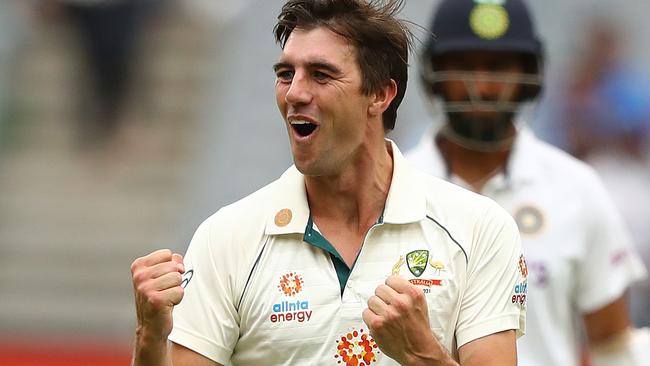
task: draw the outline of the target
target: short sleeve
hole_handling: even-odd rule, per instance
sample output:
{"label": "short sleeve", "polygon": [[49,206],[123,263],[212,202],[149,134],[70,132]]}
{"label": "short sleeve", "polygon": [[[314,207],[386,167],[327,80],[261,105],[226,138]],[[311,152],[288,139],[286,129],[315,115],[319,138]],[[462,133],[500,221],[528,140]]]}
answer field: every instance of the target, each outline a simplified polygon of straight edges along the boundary
{"label": "short sleeve", "polygon": [[590,312],[600,309],[623,295],[632,282],[646,277],[646,270],[634,247],[629,233],[619,213],[596,175],[590,185],[585,184],[586,194],[585,199],[586,231],[588,235],[584,252],[584,257],[579,263],[577,271],[577,289],[576,294],[578,308],[583,312]]}
{"label": "short sleeve", "polygon": [[472,249],[468,255],[467,284],[461,300],[456,336],[458,347],[479,338],[506,330],[516,330],[517,337],[524,334],[525,326],[527,283],[527,269],[524,256],[522,255],[520,239],[517,227],[513,219],[504,211],[496,206],[485,212],[475,230]]}
{"label": "short sleeve", "polygon": [[172,342],[182,345],[220,364],[228,364],[239,335],[239,318],[237,313],[233,288],[230,280],[233,276],[229,274],[232,264],[229,265],[225,255],[226,242],[225,238],[213,238],[215,232],[222,232],[226,230],[214,230],[214,216],[201,225],[197,230],[188,248],[184,261],[186,270],[183,282],[185,292],[181,303],[173,309],[173,330],[169,337]]}

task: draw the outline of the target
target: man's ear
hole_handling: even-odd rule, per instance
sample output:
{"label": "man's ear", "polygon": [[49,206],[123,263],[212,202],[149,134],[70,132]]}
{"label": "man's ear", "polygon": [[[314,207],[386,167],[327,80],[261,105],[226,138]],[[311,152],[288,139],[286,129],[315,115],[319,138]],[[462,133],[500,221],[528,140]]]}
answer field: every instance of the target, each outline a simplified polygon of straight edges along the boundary
{"label": "man's ear", "polygon": [[368,114],[372,116],[381,116],[383,113],[389,106],[397,94],[397,85],[395,81],[391,78],[389,85],[383,87],[380,91],[373,94],[370,99],[370,103],[368,109]]}

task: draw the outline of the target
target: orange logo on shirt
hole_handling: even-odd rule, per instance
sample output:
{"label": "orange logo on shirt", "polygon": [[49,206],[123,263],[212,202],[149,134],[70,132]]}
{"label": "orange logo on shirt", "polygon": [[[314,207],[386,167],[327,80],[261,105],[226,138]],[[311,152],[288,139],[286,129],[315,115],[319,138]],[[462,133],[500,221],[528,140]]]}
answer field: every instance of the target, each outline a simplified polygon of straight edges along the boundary
{"label": "orange logo on shirt", "polygon": [[280,280],[278,287],[283,294],[287,296],[294,296],[301,292],[303,287],[304,281],[300,275],[292,272],[283,275]]}
{"label": "orange logo on shirt", "polygon": [[520,256],[519,261],[518,263],[520,272],[524,278],[527,278],[528,274],[528,270],[525,258],[523,254],[521,255]]}
{"label": "orange logo on shirt", "polygon": [[348,366],[369,366],[371,363],[376,362],[376,357],[379,352],[378,347],[370,335],[365,333],[363,329],[358,330],[354,330],[341,337],[337,342],[337,353],[334,357],[339,360],[336,362]]}

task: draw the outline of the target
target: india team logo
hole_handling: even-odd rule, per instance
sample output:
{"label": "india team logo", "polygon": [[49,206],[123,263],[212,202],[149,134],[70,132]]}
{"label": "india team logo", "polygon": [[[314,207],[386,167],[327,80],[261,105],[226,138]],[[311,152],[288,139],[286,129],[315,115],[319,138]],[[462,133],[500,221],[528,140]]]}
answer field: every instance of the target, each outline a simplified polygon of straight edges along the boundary
{"label": "india team logo", "polygon": [[337,340],[337,350],[334,358],[337,359],[337,363],[348,366],[368,366],[377,361],[377,356],[379,352],[378,346],[369,334],[364,331],[364,329],[353,329],[349,332],[341,337]]}
{"label": "india team logo", "polygon": [[521,234],[530,235],[535,234],[541,231],[544,225],[544,216],[541,211],[541,210],[536,207],[530,205],[526,205],[517,209],[513,216],[516,222],[518,227]]}
{"label": "india team logo", "polygon": [[302,291],[303,286],[304,282],[301,275],[291,272],[281,276],[279,283],[278,288],[285,296],[289,296],[291,297],[295,296]]}
{"label": "india team logo", "polygon": [[503,6],[496,1],[487,1],[477,1],[478,3],[471,12],[469,21],[472,31],[481,38],[491,40],[501,38],[507,31],[510,25],[510,21],[508,13]]}
{"label": "india team logo", "polygon": [[406,262],[409,269],[412,274],[416,277],[420,277],[426,268],[429,255],[429,250],[414,250],[406,255]]}

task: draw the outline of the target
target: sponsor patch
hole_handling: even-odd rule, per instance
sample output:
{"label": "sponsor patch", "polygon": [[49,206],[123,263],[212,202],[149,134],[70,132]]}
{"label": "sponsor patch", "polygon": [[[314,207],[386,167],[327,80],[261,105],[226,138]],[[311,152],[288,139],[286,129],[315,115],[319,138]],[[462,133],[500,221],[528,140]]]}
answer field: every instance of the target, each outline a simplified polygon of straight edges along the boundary
{"label": "sponsor patch", "polygon": [[528,268],[525,257],[523,254],[521,254],[518,263],[519,271],[523,278],[527,278],[528,276]]}
{"label": "sponsor patch", "polygon": [[313,312],[309,307],[309,302],[297,300],[295,301],[283,301],[272,306],[273,312],[270,316],[271,323],[287,322],[296,321],[294,322],[302,323],[310,320]]}
{"label": "sponsor patch", "polygon": [[518,304],[522,307],[526,306],[527,290],[527,281],[523,281],[515,285],[511,299],[512,304]]}
{"label": "sponsor patch", "polygon": [[622,248],[612,253],[610,261],[613,266],[615,266],[619,265],[625,261],[629,255],[629,251],[625,248]]}
{"label": "sponsor patch", "polygon": [[376,362],[379,349],[377,345],[368,332],[363,329],[353,329],[338,338],[336,346],[336,352],[334,356],[338,364],[349,366],[369,366],[374,362]]}
{"label": "sponsor patch", "polygon": [[530,279],[536,288],[537,287],[543,288],[548,284],[550,275],[549,273],[550,269],[546,262],[542,261],[536,261],[526,261],[528,269],[529,267]]}
{"label": "sponsor patch", "polygon": [[272,312],[268,319],[273,323],[290,322],[295,322],[302,323],[310,320],[313,312],[310,308],[309,301],[295,298],[303,291],[304,285],[304,281],[301,275],[295,272],[290,272],[281,276],[277,287],[281,294],[290,299],[281,301],[272,305]]}
{"label": "sponsor patch", "polygon": [[304,282],[301,275],[291,272],[284,275],[280,279],[278,287],[281,292],[286,296],[294,297],[295,296],[302,291],[303,286]]}
{"label": "sponsor patch", "polygon": [[518,270],[521,276],[519,282],[514,286],[511,301],[514,304],[518,304],[522,307],[526,306],[527,290],[528,266],[526,262],[525,256],[521,253],[517,264]]}

